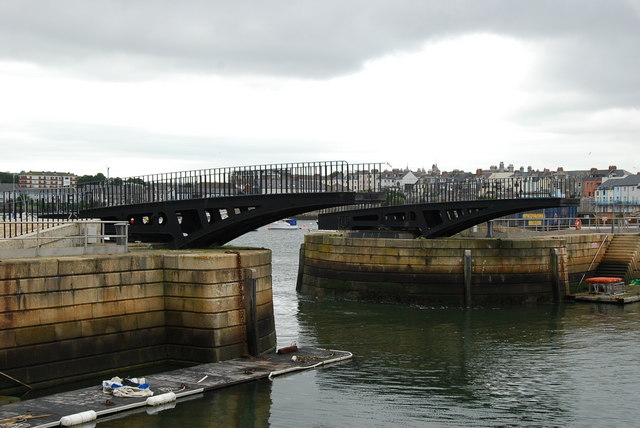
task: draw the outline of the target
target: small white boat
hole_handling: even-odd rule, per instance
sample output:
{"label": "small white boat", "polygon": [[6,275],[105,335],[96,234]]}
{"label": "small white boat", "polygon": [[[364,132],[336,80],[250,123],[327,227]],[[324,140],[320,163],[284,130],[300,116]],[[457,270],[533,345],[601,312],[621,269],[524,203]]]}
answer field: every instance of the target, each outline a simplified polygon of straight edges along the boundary
{"label": "small white boat", "polygon": [[297,222],[295,219],[283,219],[285,220],[281,220],[271,223],[267,228],[267,229],[272,230],[295,230],[299,229]]}

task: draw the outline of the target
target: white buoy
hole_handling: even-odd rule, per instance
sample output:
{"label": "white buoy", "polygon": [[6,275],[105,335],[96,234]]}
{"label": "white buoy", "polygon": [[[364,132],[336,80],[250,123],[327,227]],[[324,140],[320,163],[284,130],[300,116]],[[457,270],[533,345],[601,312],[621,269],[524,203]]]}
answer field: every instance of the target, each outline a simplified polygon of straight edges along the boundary
{"label": "white buoy", "polygon": [[65,426],[71,426],[95,420],[97,419],[97,415],[95,411],[91,410],[65,416],[60,419],[60,425]]}
{"label": "white buoy", "polygon": [[152,406],[156,406],[164,404],[176,400],[176,396],[174,392],[169,392],[162,394],[158,395],[147,398],[146,403],[147,405]]}

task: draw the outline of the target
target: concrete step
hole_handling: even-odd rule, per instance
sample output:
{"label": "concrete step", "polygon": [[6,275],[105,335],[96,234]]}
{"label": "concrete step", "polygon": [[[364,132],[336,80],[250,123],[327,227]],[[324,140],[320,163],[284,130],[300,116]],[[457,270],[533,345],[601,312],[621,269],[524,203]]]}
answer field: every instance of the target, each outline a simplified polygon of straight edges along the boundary
{"label": "concrete step", "polygon": [[624,254],[615,254],[617,253],[612,254],[606,253],[602,260],[603,261],[625,261],[630,262],[636,258],[637,256],[634,254],[622,253]]}
{"label": "concrete step", "polygon": [[614,246],[610,246],[608,249],[608,251],[624,251],[633,253],[634,252],[638,250],[638,248],[634,247],[628,247]]}
{"label": "concrete step", "polygon": [[618,277],[624,278],[629,268],[628,263],[619,263],[605,262],[601,262],[598,266],[593,276]]}

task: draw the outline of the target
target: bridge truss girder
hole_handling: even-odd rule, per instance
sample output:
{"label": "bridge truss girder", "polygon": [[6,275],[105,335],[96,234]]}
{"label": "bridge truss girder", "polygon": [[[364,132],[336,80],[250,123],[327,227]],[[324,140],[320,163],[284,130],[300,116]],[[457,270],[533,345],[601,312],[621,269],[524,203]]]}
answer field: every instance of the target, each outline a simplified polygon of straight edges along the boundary
{"label": "bridge truss girder", "polygon": [[579,206],[579,199],[555,198],[533,198],[527,199],[480,200],[390,206],[321,214],[318,221],[318,229],[329,230],[377,230],[408,231],[429,238],[445,237],[453,235],[476,225],[511,214],[545,208],[571,206]]}
{"label": "bridge truss girder", "polygon": [[311,211],[339,206],[381,202],[384,194],[378,193],[331,192],[321,193],[251,195],[167,201],[88,209],[80,212],[80,216],[86,218],[98,218],[105,220],[129,222],[129,240],[146,242],[166,242],[174,248],[206,248],[211,246],[222,245],[250,231],[278,220]]}

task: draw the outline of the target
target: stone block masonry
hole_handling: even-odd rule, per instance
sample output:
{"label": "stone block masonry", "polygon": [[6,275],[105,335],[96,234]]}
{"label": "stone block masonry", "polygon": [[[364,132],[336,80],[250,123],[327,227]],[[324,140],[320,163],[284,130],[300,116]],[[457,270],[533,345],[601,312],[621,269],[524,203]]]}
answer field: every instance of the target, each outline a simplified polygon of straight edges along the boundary
{"label": "stone block masonry", "polygon": [[[297,289],[304,294],[360,300],[387,301],[431,305],[449,305],[543,302],[556,300],[568,293],[570,284],[577,282],[584,273],[595,268],[604,251],[598,252],[598,248],[607,244],[609,238],[604,234],[565,236],[549,236],[537,238],[494,239],[482,238],[412,239],[358,238],[339,233],[317,233],[306,236],[301,250]],[[469,265],[465,276],[465,251],[470,251]]]}
{"label": "stone block masonry", "polygon": [[185,251],[138,251],[123,255],[6,260],[0,261],[0,383],[0,393],[15,390],[19,385],[8,376],[34,387],[39,387],[106,374],[117,368],[172,362],[188,364],[220,361],[238,357],[248,351],[244,284],[254,269],[258,352],[262,353],[274,350],[276,342],[271,283],[271,254],[269,250],[243,250],[237,251],[213,250]]}

